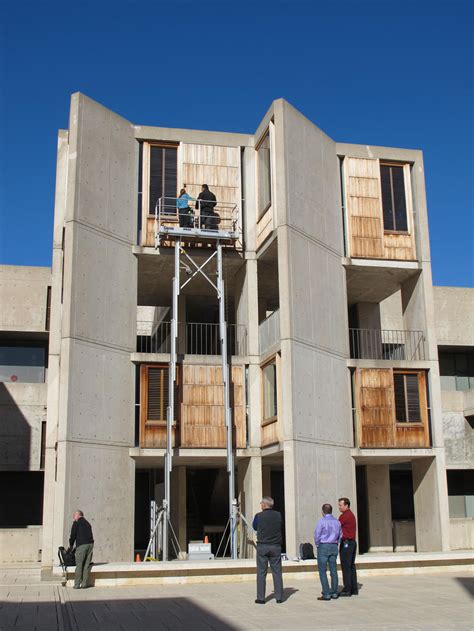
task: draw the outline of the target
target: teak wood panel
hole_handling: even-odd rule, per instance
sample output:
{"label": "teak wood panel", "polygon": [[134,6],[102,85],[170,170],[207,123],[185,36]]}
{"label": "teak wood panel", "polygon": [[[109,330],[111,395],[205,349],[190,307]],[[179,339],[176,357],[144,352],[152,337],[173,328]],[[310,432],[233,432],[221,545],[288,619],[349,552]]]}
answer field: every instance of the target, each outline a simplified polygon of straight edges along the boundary
{"label": "teak wood panel", "polygon": [[413,223],[413,209],[409,165],[404,165],[404,179],[409,233],[384,232],[380,172],[380,160],[347,157],[344,162],[344,167],[349,239],[350,245],[350,256],[356,258],[368,258],[392,260],[416,260],[416,254]]}
{"label": "teak wood panel", "polygon": [[[185,365],[183,369],[183,393],[181,423],[181,447],[197,447],[224,448],[226,444],[226,434],[224,407],[224,387],[222,383],[222,372],[220,366]],[[243,449],[246,445],[244,366],[233,366],[230,371],[232,385],[231,390],[231,407],[233,411],[234,434],[235,438],[234,443],[238,447]]]}
{"label": "teak wood panel", "polygon": [[274,228],[273,213],[272,205],[270,206],[258,221],[257,224],[257,232],[256,243],[257,249],[263,243],[272,232]]}
{"label": "teak wood panel", "polygon": [[279,426],[278,419],[275,420],[262,426],[261,431],[261,443],[262,447],[265,446],[277,443],[280,441],[279,430]]}
{"label": "teak wood panel", "polygon": [[425,373],[418,371],[420,407],[422,423],[396,423],[395,402],[393,379],[393,369],[357,369],[355,378],[356,392],[357,427],[357,446],[361,448],[421,448],[430,446],[429,435],[429,426],[426,391],[426,380]]}

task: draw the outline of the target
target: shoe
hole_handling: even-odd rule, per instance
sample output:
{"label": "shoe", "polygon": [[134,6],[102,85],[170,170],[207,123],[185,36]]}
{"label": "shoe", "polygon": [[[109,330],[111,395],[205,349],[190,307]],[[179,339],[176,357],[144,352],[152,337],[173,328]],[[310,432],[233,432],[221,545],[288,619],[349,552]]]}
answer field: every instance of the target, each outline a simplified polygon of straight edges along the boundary
{"label": "shoe", "polygon": [[316,599],[319,601],[330,601],[331,599],[330,597],[326,598],[326,597],[321,596]]}
{"label": "shoe", "polygon": [[354,596],[358,596],[359,594],[359,592],[351,592],[351,595]]}
{"label": "shoe", "polygon": [[73,588],[75,589],[79,589],[82,587],[74,585]]}
{"label": "shoe", "polygon": [[334,594],[330,596],[332,597],[330,598],[334,599],[338,599],[339,595],[338,594]]}
{"label": "shoe", "polygon": [[339,595],[339,597],[350,597],[353,595],[349,592],[343,591],[341,591]]}
{"label": "shoe", "polygon": [[265,604],[265,600],[256,599],[255,602],[257,604]]}
{"label": "shoe", "polygon": [[277,598],[276,603],[279,604],[283,603],[283,600],[279,599],[279,601]]}

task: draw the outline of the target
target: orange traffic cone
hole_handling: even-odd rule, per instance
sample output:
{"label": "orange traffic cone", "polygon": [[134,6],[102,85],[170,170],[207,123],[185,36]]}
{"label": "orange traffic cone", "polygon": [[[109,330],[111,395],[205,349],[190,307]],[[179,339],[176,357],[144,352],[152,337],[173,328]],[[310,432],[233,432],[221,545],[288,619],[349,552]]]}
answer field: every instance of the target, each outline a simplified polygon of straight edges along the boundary
{"label": "orange traffic cone", "polygon": [[204,543],[207,544],[209,543],[208,537],[206,534],[204,538]]}
{"label": "orange traffic cone", "polygon": [[136,555],[135,562],[141,562],[140,554],[138,552]]}

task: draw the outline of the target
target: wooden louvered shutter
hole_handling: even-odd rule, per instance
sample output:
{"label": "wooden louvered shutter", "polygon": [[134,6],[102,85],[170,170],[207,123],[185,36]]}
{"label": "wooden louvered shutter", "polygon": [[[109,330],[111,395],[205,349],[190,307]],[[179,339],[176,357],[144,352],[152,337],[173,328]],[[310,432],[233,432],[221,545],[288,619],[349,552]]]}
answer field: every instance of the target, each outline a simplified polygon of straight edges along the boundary
{"label": "wooden louvered shutter", "polygon": [[[177,195],[177,147],[163,147],[151,145],[150,150],[150,169],[149,202],[149,214],[155,213],[155,206],[158,200],[162,197],[175,198]],[[168,198],[165,203],[174,213],[175,211],[175,202]]]}
{"label": "wooden louvered shutter", "polygon": [[420,398],[419,373],[394,373],[395,404],[396,412],[396,421],[400,423],[409,422],[417,423],[422,422],[420,403]]}
{"label": "wooden louvered shutter", "polygon": [[168,404],[168,394],[169,390],[168,381],[168,367],[148,367],[147,392],[147,421],[166,421],[166,412]]}

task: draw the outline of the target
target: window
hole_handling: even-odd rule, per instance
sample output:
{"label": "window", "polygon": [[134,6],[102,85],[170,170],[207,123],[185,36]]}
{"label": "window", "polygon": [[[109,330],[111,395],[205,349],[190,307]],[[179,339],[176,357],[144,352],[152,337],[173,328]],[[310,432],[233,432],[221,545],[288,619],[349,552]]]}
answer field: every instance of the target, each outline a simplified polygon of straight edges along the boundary
{"label": "window", "polygon": [[276,363],[273,361],[262,368],[263,384],[263,423],[270,422],[276,419],[278,413],[277,404],[277,378]]}
{"label": "window", "polygon": [[393,165],[381,164],[380,166],[384,231],[408,232],[408,227],[404,175],[404,167],[401,165]]}
{"label": "window", "polygon": [[45,382],[45,377],[46,359],[47,355],[45,345],[25,344],[12,342],[0,344],[0,382],[41,383]]}
{"label": "window", "polygon": [[149,214],[154,214],[156,204],[161,197],[174,199],[166,199],[163,212],[169,211],[173,216],[176,212],[176,204],[175,200],[177,193],[177,147],[150,145],[150,166],[149,189]]}
{"label": "window", "polygon": [[270,141],[270,135],[268,131],[267,132],[257,149],[258,181],[258,217],[260,218],[269,207],[271,204],[271,164]]}
{"label": "window", "polygon": [[395,397],[396,423],[422,423],[422,417],[420,403],[420,373],[402,373],[394,372],[394,387]]}
{"label": "window", "polygon": [[447,482],[448,490],[449,512],[451,518],[474,518],[474,470],[447,470]]}
{"label": "window", "polygon": [[[167,419],[167,408],[169,404],[169,366],[147,365],[141,366],[142,374],[142,401],[141,399],[142,411],[146,422],[152,422],[161,424],[165,424]],[[175,419],[177,418],[178,400],[178,396],[177,383],[175,383],[175,393],[174,397],[175,407]]]}
{"label": "window", "polygon": [[474,353],[462,352],[439,352],[439,359],[441,386],[443,390],[456,390],[460,391],[474,388]]}

